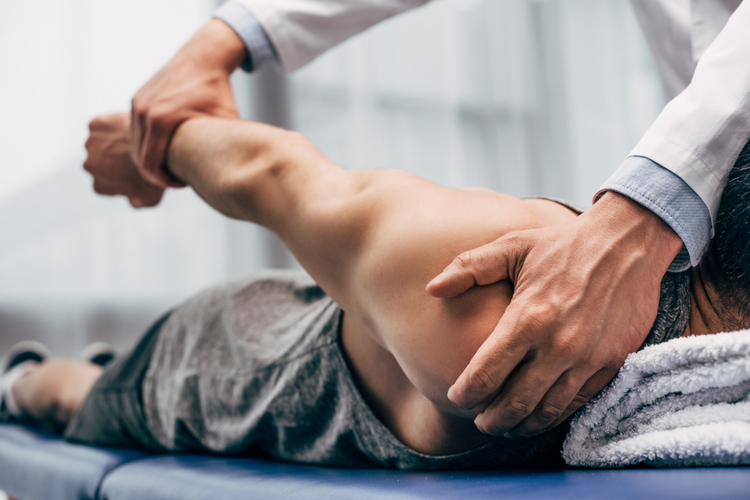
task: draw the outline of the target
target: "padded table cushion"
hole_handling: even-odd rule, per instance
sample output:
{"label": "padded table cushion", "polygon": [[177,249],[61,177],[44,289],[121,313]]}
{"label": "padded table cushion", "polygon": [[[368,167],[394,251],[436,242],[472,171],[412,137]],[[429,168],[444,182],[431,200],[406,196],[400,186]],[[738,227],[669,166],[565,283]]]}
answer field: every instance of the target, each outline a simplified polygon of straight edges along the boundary
{"label": "padded table cushion", "polygon": [[70,444],[53,435],[16,425],[0,425],[0,489],[15,497],[25,500],[63,500],[103,498],[109,500],[191,500],[220,498],[226,500],[306,498],[311,499],[455,499],[459,500],[574,499],[640,500],[657,499],[748,499],[750,490],[750,468],[633,469],[629,470],[587,470],[583,469],[445,473],[425,473],[376,470],[334,469],[291,464],[259,459],[234,459],[195,455],[171,456],[153,456],[134,450],[110,450]]}
{"label": "padded table cushion", "polygon": [[145,453],[135,450],[117,449],[104,449],[71,444],[64,441],[58,436],[18,425],[0,424],[0,489],[11,496],[25,500],[72,500],[97,498],[97,493],[103,477],[115,467],[127,461],[142,457]]}
{"label": "padded table cushion", "polygon": [[442,473],[423,473],[375,470],[334,469],[282,463],[268,460],[215,458],[203,456],[164,456],[145,459],[122,465],[105,478],[101,491],[105,500],[141,500],[145,498],[165,500],[191,500],[219,498],[223,500],[274,499],[344,499],[348,500],[383,499],[446,499],[469,500],[498,499],[508,500],[523,499],[627,500],[666,499],[747,499],[750,495],[750,468],[592,470],[578,469],[556,470]]}

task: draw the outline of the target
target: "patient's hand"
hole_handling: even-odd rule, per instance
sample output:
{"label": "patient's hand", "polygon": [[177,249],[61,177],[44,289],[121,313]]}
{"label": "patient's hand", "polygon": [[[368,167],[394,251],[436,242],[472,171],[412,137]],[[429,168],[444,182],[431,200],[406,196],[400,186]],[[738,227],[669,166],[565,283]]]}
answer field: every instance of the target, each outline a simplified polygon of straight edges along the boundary
{"label": "patient's hand", "polygon": [[131,156],[143,177],[155,185],[162,187],[180,187],[184,186],[164,168],[169,141],[179,125],[189,118],[202,115],[232,118],[239,118],[234,101],[229,76],[242,62],[246,55],[243,41],[231,28],[220,20],[214,19],[202,27],[158,73],[137,92],[132,101],[131,146]]}
{"label": "patient's hand", "polygon": [[480,411],[475,423],[481,431],[495,435],[525,436],[539,433],[560,423],[602,389],[614,376],[628,354],[637,350],[649,332],[657,313],[661,279],[682,245],[680,238],[658,217],[632,200],[614,193],[606,193],[595,206],[572,222],[540,229],[511,233],[489,244],[461,255],[427,286],[427,291],[434,296],[447,298],[457,295],[477,284],[482,285],[509,278],[515,285],[514,296],[496,328],[449,391],[449,399],[459,407]]}
{"label": "patient's hand", "polygon": [[86,143],[88,155],[83,167],[94,177],[93,187],[97,193],[105,195],[122,195],[127,197],[132,205],[137,208],[154,206],[158,204],[162,197],[165,188],[158,187],[148,182],[143,178],[130,158],[129,130],[130,118],[128,112],[97,117],[92,120],[89,125],[90,135]]}

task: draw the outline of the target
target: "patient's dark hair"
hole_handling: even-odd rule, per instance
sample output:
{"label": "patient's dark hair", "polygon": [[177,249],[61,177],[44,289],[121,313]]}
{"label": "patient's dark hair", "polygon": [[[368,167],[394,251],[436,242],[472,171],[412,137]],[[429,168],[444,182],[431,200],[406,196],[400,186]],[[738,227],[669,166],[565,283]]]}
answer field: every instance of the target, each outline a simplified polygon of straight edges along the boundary
{"label": "patient's dark hair", "polygon": [[735,329],[750,328],[750,141],[740,154],[728,177],[727,183],[722,195],[715,226],[715,235],[701,262],[701,269],[718,293],[721,299],[719,317]]}

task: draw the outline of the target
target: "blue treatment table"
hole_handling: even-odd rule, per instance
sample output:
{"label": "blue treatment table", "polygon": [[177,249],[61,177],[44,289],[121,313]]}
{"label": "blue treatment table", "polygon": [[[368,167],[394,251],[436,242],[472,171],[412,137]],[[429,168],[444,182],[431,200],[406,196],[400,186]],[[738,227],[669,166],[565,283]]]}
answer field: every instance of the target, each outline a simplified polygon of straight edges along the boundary
{"label": "blue treatment table", "polygon": [[515,500],[520,499],[631,500],[654,499],[749,499],[750,495],[750,469],[732,468],[715,469],[553,470],[443,473],[427,473],[375,470],[333,469],[280,463],[267,460],[210,458],[198,456],[167,456],[136,461],[121,466],[106,477],[102,486],[102,498],[109,500],[133,500],[147,498],[171,500],[192,500],[218,498],[226,500],[255,499],[285,500],[290,498],[367,500],[446,499],[475,500],[492,499]]}
{"label": "blue treatment table", "polygon": [[197,455],[148,455],[132,450],[109,450],[69,444],[52,435],[16,425],[0,425],[0,489],[21,500],[95,499],[118,500],[154,499],[175,500],[221,499],[228,500],[305,498],[312,499],[380,500],[435,499],[482,500],[486,499],[583,500],[604,498],[608,500],[691,499],[750,499],[750,468],[709,468],[602,470],[574,469],[444,473],[430,473],[375,470],[337,469],[290,464],[264,459],[236,459]]}
{"label": "blue treatment table", "polygon": [[125,449],[115,450],[70,444],[64,441],[58,436],[35,429],[18,425],[8,425],[0,424],[0,489],[13,497],[23,500],[73,500],[98,498],[98,490],[104,477],[120,464],[146,456],[142,451]]}

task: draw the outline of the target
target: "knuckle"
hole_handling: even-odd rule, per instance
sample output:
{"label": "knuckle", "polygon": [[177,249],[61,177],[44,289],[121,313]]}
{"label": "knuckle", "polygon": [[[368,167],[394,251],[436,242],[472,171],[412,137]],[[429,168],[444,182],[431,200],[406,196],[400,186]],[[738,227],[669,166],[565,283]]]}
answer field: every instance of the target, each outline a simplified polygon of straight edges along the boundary
{"label": "knuckle", "polygon": [[486,434],[494,436],[501,436],[516,425],[516,421],[511,421],[505,413],[499,408],[495,408],[493,409],[488,409],[478,415],[474,422],[477,429]]}
{"label": "knuckle", "polygon": [[537,407],[535,411],[536,415],[543,421],[553,421],[559,417],[563,412],[565,408],[560,406],[553,403],[545,402],[541,402]]}
{"label": "knuckle", "polygon": [[[151,106],[148,112],[148,119],[152,128],[152,132],[158,132],[163,128],[169,128],[169,125],[173,122],[172,118],[174,115],[174,111],[172,107],[164,104],[156,104]],[[155,127],[158,130],[154,130]]]}
{"label": "knuckle", "polygon": [[574,408],[578,408],[586,404],[590,400],[593,395],[589,395],[584,393],[578,393],[573,399],[569,405],[569,407]]}
{"label": "knuckle", "polygon": [[496,243],[505,247],[512,253],[519,253],[524,251],[527,246],[528,237],[526,231],[514,231],[503,236],[503,237],[496,241]]}
{"label": "knuckle", "polygon": [[102,127],[103,121],[100,117],[94,117],[89,123],[89,130],[93,132],[94,131]]}
{"label": "knuckle", "polygon": [[605,359],[602,363],[602,367],[609,370],[618,370],[624,363],[630,352],[629,350],[624,350],[622,351],[613,353],[605,358]]}
{"label": "knuckle", "polygon": [[475,424],[478,430],[483,433],[488,435],[497,436],[501,435],[503,433],[503,429],[496,423],[485,420],[484,421],[480,421]]}
{"label": "knuckle", "polygon": [[505,412],[508,416],[510,418],[514,420],[521,420],[527,416],[531,414],[534,409],[532,405],[523,400],[515,398],[510,400],[505,408]]}
{"label": "knuckle", "polygon": [[93,188],[96,193],[102,195],[113,195],[117,194],[116,188],[109,184],[95,179],[94,181]]}
{"label": "knuckle", "polygon": [[461,254],[457,256],[454,260],[454,264],[459,267],[465,270],[469,269],[471,266],[473,261],[472,252],[468,251]]}
{"label": "knuckle", "polygon": [[149,110],[148,117],[149,121],[153,124],[161,124],[165,122],[169,114],[167,109],[162,106],[157,105]]}
{"label": "knuckle", "polygon": [[558,358],[570,360],[571,358],[575,358],[580,355],[581,351],[584,345],[574,333],[560,334],[553,344],[554,352]]}
{"label": "knuckle", "polygon": [[149,114],[149,107],[146,103],[142,102],[135,97],[132,102],[132,108],[135,115],[139,121],[145,121]]}
{"label": "knuckle", "polygon": [[498,241],[506,245],[511,246],[517,246],[523,241],[524,237],[522,233],[518,231],[514,231],[506,234]]}
{"label": "knuckle", "polygon": [[596,350],[590,354],[586,362],[587,367],[590,371],[600,373],[612,373],[617,372],[624,362],[627,355],[620,355],[619,353],[603,352],[600,350]]}
{"label": "knuckle", "polygon": [[482,367],[476,367],[471,369],[468,375],[468,385],[472,390],[480,392],[492,392],[496,387],[491,375],[487,370]]}
{"label": "knuckle", "polygon": [[519,332],[523,332],[527,335],[545,331],[548,329],[550,321],[549,320],[547,305],[532,305],[527,306],[525,313],[520,316],[517,321],[516,328]]}
{"label": "knuckle", "polygon": [[559,311],[556,301],[553,297],[546,297],[543,299],[533,299],[532,301],[528,306],[528,317],[540,322],[553,323]]}

